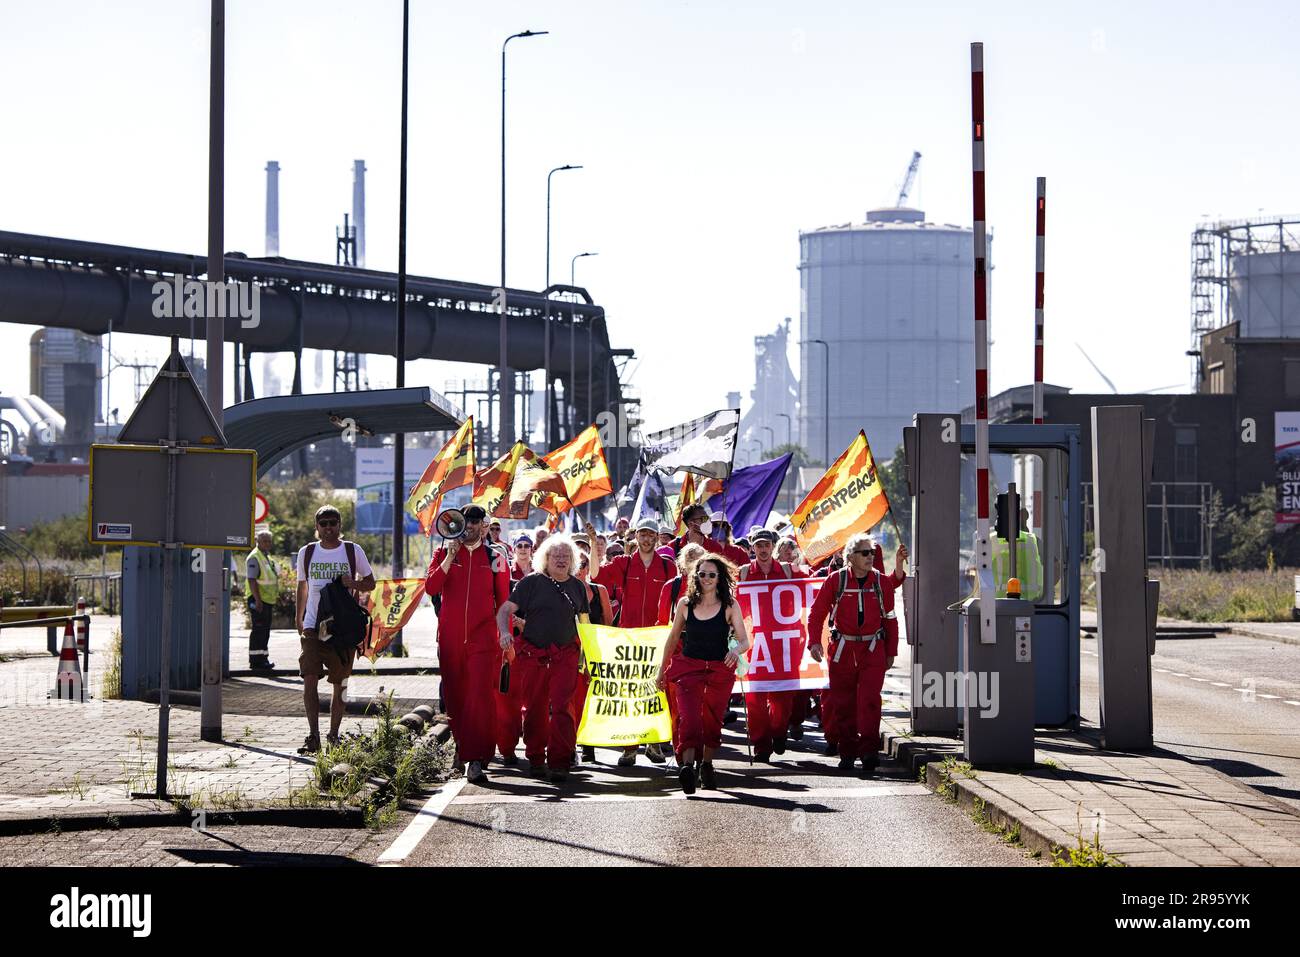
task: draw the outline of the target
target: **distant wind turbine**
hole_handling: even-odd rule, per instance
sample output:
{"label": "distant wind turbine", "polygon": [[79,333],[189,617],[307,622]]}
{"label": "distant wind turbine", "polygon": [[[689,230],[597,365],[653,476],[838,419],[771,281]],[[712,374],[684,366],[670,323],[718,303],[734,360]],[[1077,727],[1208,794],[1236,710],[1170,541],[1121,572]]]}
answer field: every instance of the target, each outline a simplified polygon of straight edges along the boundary
{"label": "distant wind turbine", "polygon": [[1079,343],[1076,341],[1076,346],[1084,357],[1111,390],[1113,394],[1118,394],[1118,390],[1112,381],[1108,378],[1091,358]]}

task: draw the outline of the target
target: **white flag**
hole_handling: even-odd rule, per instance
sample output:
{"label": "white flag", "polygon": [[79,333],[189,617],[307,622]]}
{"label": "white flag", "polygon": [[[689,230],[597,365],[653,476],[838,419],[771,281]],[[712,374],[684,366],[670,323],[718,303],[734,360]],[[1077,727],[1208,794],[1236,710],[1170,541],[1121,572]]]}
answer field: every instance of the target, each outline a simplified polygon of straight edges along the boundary
{"label": "white flag", "polygon": [[650,470],[666,473],[685,471],[720,479],[728,478],[731,472],[740,418],[739,409],[724,409],[661,432],[646,436],[641,456]]}

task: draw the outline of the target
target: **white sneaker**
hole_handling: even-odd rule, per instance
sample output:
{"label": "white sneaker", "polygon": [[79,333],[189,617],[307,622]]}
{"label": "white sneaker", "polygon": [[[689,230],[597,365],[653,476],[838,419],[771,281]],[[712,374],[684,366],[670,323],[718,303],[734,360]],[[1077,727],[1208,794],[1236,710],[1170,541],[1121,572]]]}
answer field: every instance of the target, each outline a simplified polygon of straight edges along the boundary
{"label": "white sneaker", "polygon": [[478,761],[472,761],[468,763],[466,770],[466,778],[469,783],[479,783],[487,780],[487,776],[483,769],[482,762]]}

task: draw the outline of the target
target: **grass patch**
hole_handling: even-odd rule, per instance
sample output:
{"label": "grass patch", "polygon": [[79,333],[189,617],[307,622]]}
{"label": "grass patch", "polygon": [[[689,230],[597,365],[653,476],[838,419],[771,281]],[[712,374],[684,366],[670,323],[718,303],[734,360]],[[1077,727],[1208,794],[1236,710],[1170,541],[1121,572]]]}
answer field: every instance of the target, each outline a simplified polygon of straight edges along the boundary
{"label": "grass patch", "polygon": [[1103,850],[1100,839],[1100,824],[1094,830],[1094,834],[1091,840],[1086,840],[1083,836],[1080,806],[1076,831],[1076,845],[1072,847],[1052,846],[1052,867],[1124,867],[1122,863]]}
{"label": "grass patch", "polygon": [[[936,791],[944,800],[950,803],[956,803],[956,795],[953,783],[953,775],[960,775],[967,778],[974,778],[976,774],[969,762],[959,761],[953,757],[945,757],[938,769],[939,782]],[[921,781],[926,782],[925,771],[927,766],[923,766]]]}
{"label": "grass patch", "polygon": [[70,794],[75,796],[79,800],[85,800],[88,786],[88,782],[84,781],[80,772],[76,772],[72,778],[59,787],[50,789],[49,793],[53,795],[62,794]]}
{"label": "grass patch", "polygon": [[121,699],[122,695],[121,681],[122,677],[121,667],[122,661],[122,637],[121,630],[117,629],[114,633],[106,653],[108,664],[102,678],[100,694],[102,699]]}
{"label": "grass patch", "polygon": [[976,797],[973,801],[973,805],[970,815],[973,821],[983,830],[988,833],[993,834],[1009,846],[1022,847],[1019,822],[1012,822],[1004,824],[996,824],[987,812],[987,804],[983,799]]}
{"label": "grass patch", "polygon": [[1294,602],[1294,569],[1214,572],[1170,569],[1151,571],[1151,576],[1160,580],[1160,615],[1183,620],[1201,622],[1272,622],[1291,621]]}
{"label": "grass patch", "polygon": [[[368,827],[384,827],[394,821],[400,801],[424,785],[445,781],[450,777],[453,760],[452,744],[440,744],[432,737],[416,738],[394,718],[391,693],[377,705],[377,722],[373,729],[342,734],[337,745],[326,746],[318,753],[311,784],[295,793],[295,801],[326,801],[362,806]],[[333,769],[345,764],[345,770],[336,774]]]}

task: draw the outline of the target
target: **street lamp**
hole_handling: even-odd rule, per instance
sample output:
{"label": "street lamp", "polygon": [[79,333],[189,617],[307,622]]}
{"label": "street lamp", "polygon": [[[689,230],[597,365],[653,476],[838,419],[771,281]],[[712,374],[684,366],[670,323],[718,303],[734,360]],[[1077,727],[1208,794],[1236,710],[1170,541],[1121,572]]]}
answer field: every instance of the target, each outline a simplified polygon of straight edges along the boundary
{"label": "street lamp", "polygon": [[802,339],[799,344],[812,343],[820,343],[825,349],[823,385],[824,393],[824,465],[830,466],[829,447],[829,432],[830,428],[829,407],[829,362],[830,350],[829,345],[825,340],[818,338]]}
{"label": "street lamp", "polygon": [[786,419],[787,423],[787,446],[792,445],[792,425],[791,416],[786,413],[779,413],[778,411],[777,415]]}
{"label": "street lamp", "polygon": [[[404,388],[405,371],[407,263],[406,248],[407,214],[408,94],[409,8],[409,0],[404,0],[403,7],[399,169],[399,220],[395,358],[396,362],[396,387]],[[392,494],[393,537],[392,576],[395,581],[404,575],[405,470],[404,465],[404,434],[400,432],[394,435],[394,476]],[[403,642],[400,630],[390,645],[391,653],[401,654]]]}
{"label": "street lamp", "polygon": [[760,427],[770,434],[770,440],[767,451],[770,453],[775,446],[775,433],[772,427],[764,425]]}
{"label": "street lamp", "polygon": [[[592,401],[593,383],[593,360],[592,331],[589,327],[588,346],[588,389],[587,418],[590,424],[593,417]],[[598,255],[598,252],[582,252],[571,257],[571,286],[576,286],[576,259]],[[571,360],[572,358],[572,338],[573,328],[576,324],[576,309],[571,315]]]}
{"label": "street lamp", "polygon": [[544,366],[545,370],[544,405],[545,440],[549,448],[552,443],[551,426],[551,411],[553,400],[551,373],[551,338],[549,316],[550,290],[551,222],[551,180],[554,172],[583,169],[582,165],[566,165],[549,170],[547,178],[546,249],[544,324]]}
{"label": "street lamp", "polygon": [[508,44],[512,39],[546,35],[549,31],[535,31],[528,30],[508,36],[502,45],[501,70],[502,79],[501,94],[501,204],[500,247],[499,332],[500,422],[497,454],[512,440],[514,429],[514,417],[513,374],[508,365],[507,351],[508,341],[506,297],[506,55]]}

